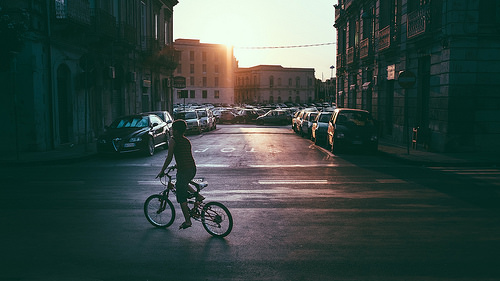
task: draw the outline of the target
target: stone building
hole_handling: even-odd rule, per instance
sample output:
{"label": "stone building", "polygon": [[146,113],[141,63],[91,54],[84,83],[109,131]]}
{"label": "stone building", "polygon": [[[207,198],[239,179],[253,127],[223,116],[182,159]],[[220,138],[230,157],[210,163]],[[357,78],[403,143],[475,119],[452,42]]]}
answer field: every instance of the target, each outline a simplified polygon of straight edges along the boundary
{"label": "stone building", "polygon": [[178,89],[174,97],[174,103],[195,103],[202,104],[206,103],[219,104],[234,104],[234,71],[237,67],[237,62],[234,56],[232,47],[221,44],[212,44],[202,43],[198,40],[192,39],[176,39],[174,43],[174,48],[180,52],[180,60],[175,73],[176,76],[181,76],[186,78],[186,89]]}
{"label": "stone building", "polygon": [[309,103],[316,100],[315,82],[316,80],[314,74],[315,70],[312,68],[285,68],[279,65],[260,65],[248,68],[237,68],[235,76],[235,102],[252,104],[283,103],[289,102],[296,103]]}
{"label": "stone building", "polygon": [[[337,102],[339,106],[366,109],[372,112],[379,122],[382,136],[404,144],[410,142],[415,135],[419,145],[434,151],[499,150],[500,139],[500,1],[478,0],[340,0],[335,7],[335,27],[337,31]],[[414,79],[408,75],[405,82],[416,82],[405,89],[400,84],[399,73],[404,72],[416,75]],[[413,128],[418,128],[417,133],[413,135]]]}
{"label": "stone building", "polygon": [[[0,141],[3,153],[12,153],[13,146],[18,151],[45,151],[66,145],[89,143],[115,118],[122,115],[152,110],[162,110],[172,108],[172,91],[169,80],[176,65],[176,52],[172,47],[173,19],[173,9],[178,0],[130,0],[124,1],[98,0],[2,1],[0,5],[2,41],[11,41],[20,43],[15,45],[2,44],[1,52],[10,56],[0,56],[0,82],[2,89],[0,112],[3,120],[7,120],[3,130],[6,134]],[[8,26],[21,26],[13,32]]]}

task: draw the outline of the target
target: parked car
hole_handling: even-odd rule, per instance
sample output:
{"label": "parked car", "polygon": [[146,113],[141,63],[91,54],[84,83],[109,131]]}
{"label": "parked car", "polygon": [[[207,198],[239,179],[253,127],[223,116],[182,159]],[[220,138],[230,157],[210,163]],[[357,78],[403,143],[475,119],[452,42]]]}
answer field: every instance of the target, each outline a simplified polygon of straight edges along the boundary
{"label": "parked car", "polygon": [[172,128],[173,118],[169,112],[167,111],[155,111],[151,112],[145,112],[145,114],[154,114],[158,116],[167,124],[168,132],[168,137],[169,139],[172,135]]}
{"label": "parked car", "polygon": [[180,111],[175,113],[174,115],[174,119],[180,119],[185,120],[187,124],[187,128],[186,132],[188,133],[193,132],[197,134],[201,134],[202,130],[199,117],[196,111],[192,110],[193,111]]}
{"label": "parked car", "polygon": [[168,124],[154,114],[138,114],[121,117],[113,121],[106,129],[105,133],[98,137],[97,148],[99,153],[119,153],[141,151],[150,156],[154,155],[155,149],[161,146],[168,147]]}
{"label": "parked car", "polygon": [[213,114],[212,111],[206,108],[201,108],[203,109],[196,109],[196,113],[197,112],[200,119],[200,125],[203,131],[208,131],[212,130],[216,128],[216,119]]}
{"label": "parked car", "polygon": [[242,109],[238,111],[238,115],[234,118],[234,123],[241,123],[246,124],[251,123],[255,123],[258,117],[261,115],[265,114],[265,112],[261,110],[253,109]]}
{"label": "parked car", "polygon": [[318,112],[307,112],[303,118],[300,129],[300,133],[302,137],[303,136],[310,137],[313,124],[316,122],[316,117],[318,114]]}
{"label": "parked car", "polygon": [[306,109],[302,109],[296,117],[295,120],[295,126],[294,130],[296,133],[300,133],[303,120],[303,119],[307,112],[317,112],[317,109],[315,108],[304,108]]}
{"label": "parked car", "polygon": [[290,124],[291,120],[291,117],[288,111],[280,109],[269,110],[266,114],[260,116],[256,119],[256,123],[262,125],[262,124],[266,124],[285,125]]}
{"label": "parked car", "polygon": [[220,112],[219,119],[219,123],[223,124],[224,123],[234,123],[234,120],[236,116],[234,113],[229,110],[223,110],[221,111]]}
{"label": "parked car", "polygon": [[327,131],[328,137],[328,145],[333,153],[334,152],[343,149],[361,147],[373,152],[378,150],[378,143],[377,126],[375,121],[369,112],[364,110],[342,108],[334,111],[330,119]]}
{"label": "parked car", "polygon": [[320,112],[316,117],[315,123],[313,123],[311,130],[311,140],[312,140],[318,145],[322,144],[326,144],[327,137],[327,133],[329,121],[332,115],[332,112]]}
{"label": "parked car", "polygon": [[293,115],[292,119],[291,117],[292,128],[294,132],[297,132],[298,131],[297,126],[297,120],[298,116],[302,113],[301,112],[300,110],[297,110]]}

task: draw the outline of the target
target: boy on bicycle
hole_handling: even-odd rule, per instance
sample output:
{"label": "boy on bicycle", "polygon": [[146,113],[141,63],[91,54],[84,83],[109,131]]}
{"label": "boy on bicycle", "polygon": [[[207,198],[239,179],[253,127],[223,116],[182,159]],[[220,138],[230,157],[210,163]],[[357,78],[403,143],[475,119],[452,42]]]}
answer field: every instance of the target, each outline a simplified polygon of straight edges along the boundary
{"label": "boy on bicycle", "polygon": [[[184,135],[187,128],[187,123],[183,120],[175,120],[172,125],[172,129],[173,135],[169,142],[168,154],[161,170],[157,177],[162,177],[174,157],[176,162],[177,169],[176,180],[176,198],[181,207],[185,220],[185,222],[181,224],[180,229],[185,229],[191,227],[192,225],[189,208],[187,203],[188,195],[188,190],[193,193],[196,191],[188,184],[194,177],[196,173],[196,165],[192,153],[192,149],[191,142]],[[205,198],[200,195],[195,199],[201,201]]]}

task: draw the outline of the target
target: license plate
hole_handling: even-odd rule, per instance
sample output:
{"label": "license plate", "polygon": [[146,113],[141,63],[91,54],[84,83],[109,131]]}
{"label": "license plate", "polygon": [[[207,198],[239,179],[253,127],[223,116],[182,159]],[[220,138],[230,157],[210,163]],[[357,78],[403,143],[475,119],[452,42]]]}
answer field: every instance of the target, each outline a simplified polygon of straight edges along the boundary
{"label": "license plate", "polygon": [[129,148],[134,147],[137,145],[134,143],[125,143],[124,146],[125,148]]}

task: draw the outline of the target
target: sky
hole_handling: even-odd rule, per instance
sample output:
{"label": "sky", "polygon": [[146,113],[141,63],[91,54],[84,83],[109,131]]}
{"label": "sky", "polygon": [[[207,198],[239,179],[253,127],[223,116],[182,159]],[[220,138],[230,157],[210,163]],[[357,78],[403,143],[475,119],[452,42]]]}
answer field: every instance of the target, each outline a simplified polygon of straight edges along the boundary
{"label": "sky", "polygon": [[[285,67],[314,68],[316,78],[324,80],[329,79],[332,73],[331,66],[336,64],[336,32],[334,26],[334,5],[338,2],[334,0],[187,0],[180,0],[174,8],[174,39],[199,39],[201,43],[224,44],[234,46],[234,54],[239,63],[239,67],[250,67],[260,65],[281,65]],[[305,45],[320,45],[305,47],[283,48],[280,47],[301,46]],[[257,49],[253,47],[271,47],[273,48]]]}

